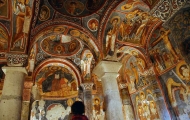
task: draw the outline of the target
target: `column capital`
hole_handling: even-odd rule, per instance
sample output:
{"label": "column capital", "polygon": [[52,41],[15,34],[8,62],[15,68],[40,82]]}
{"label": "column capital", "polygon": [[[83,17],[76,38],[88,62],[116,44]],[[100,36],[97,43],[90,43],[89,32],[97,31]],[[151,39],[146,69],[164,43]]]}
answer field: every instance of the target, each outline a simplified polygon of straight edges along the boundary
{"label": "column capital", "polygon": [[98,76],[100,78],[106,73],[118,73],[118,72],[122,66],[123,65],[119,62],[106,61],[103,61],[99,62],[97,66],[96,66],[92,72]]}
{"label": "column capital", "polygon": [[6,74],[7,71],[17,71],[22,72],[26,74],[27,74],[26,68],[24,67],[13,67],[6,66],[2,67],[3,72]]}
{"label": "column capital", "polygon": [[94,83],[82,83],[80,84],[83,89],[86,90],[92,90],[93,84]]}
{"label": "column capital", "polygon": [[10,66],[24,66],[26,64],[28,57],[28,55],[24,54],[18,54],[8,53],[6,56],[7,61],[7,65]]}

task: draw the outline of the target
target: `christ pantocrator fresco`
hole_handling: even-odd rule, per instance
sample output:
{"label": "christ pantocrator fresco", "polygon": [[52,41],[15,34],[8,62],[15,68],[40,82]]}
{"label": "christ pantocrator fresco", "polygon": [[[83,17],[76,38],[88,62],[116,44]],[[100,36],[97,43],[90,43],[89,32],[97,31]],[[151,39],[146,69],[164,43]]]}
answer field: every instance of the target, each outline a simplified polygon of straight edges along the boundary
{"label": "christ pantocrator fresco", "polygon": [[78,94],[77,87],[77,82],[72,72],[69,71],[68,68],[56,66],[48,66],[50,67],[45,67],[38,75],[39,77],[37,81],[37,83],[40,93],[41,96],[46,97],[61,97],[76,96]]}

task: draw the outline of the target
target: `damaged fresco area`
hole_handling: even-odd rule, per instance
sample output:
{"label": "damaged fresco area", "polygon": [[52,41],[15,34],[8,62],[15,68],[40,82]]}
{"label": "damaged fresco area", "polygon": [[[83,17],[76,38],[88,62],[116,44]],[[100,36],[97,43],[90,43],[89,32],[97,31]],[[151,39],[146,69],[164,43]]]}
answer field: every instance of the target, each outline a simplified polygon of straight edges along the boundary
{"label": "damaged fresco area", "polygon": [[160,81],[162,85],[162,87],[164,91],[167,102],[169,104],[169,108],[173,108],[169,110],[171,111],[173,117],[175,116],[179,119],[181,120],[190,119],[190,102],[189,104],[190,98],[189,96],[190,90],[189,91],[190,85],[190,81],[189,83],[190,77],[190,72],[189,65],[184,61],[182,61],[178,63],[175,68],[160,76]]}
{"label": "damaged fresco area", "polygon": [[79,101],[80,99],[76,97],[71,98],[62,100],[37,100],[32,103],[32,107],[30,113],[31,111],[30,120],[67,120],[69,115],[71,112],[71,106],[75,101]]}

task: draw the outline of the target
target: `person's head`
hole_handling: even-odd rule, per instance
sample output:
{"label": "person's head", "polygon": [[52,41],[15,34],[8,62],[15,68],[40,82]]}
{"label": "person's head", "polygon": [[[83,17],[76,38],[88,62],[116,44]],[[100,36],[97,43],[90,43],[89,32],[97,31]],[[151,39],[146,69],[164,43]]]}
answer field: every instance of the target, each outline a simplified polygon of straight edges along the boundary
{"label": "person's head", "polygon": [[134,67],[133,63],[131,62],[130,61],[130,66],[133,67]]}
{"label": "person's head", "polygon": [[99,99],[96,98],[95,100],[95,104],[98,105],[100,103]]}
{"label": "person's head", "polygon": [[79,101],[75,101],[72,105],[71,107],[71,111],[73,114],[77,114],[82,115],[85,111],[85,107],[83,102]]}
{"label": "person's head", "polygon": [[154,108],[155,106],[154,102],[152,100],[150,103],[150,108]]}
{"label": "person's head", "polygon": [[140,95],[141,100],[144,100],[145,98],[144,92],[141,92]]}
{"label": "person's head", "polygon": [[114,18],[112,21],[113,26],[114,25],[118,23],[119,19],[118,18]]}
{"label": "person's head", "polygon": [[96,27],[96,23],[94,22],[91,23],[93,29],[94,28]]}
{"label": "person's head", "polygon": [[40,13],[40,17],[43,19],[45,19],[47,15],[47,10],[43,9],[42,9]]}
{"label": "person's head", "polygon": [[77,3],[75,2],[70,2],[70,7],[74,9],[76,8]]}
{"label": "person's head", "polygon": [[163,35],[165,33],[165,29],[163,28],[160,29],[160,34]]}

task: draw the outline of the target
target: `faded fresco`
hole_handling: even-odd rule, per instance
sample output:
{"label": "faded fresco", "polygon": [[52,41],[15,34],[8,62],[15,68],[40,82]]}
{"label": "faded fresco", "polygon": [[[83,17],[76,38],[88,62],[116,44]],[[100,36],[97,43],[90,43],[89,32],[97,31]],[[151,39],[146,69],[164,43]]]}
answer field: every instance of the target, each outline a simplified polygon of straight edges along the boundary
{"label": "faded fresco", "polygon": [[66,15],[75,16],[86,16],[92,14],[94,12],[95,12],[101,8],[106,1],[106,0],[80,0],[82,1],[74,0],[64,0],[66,1],[60,0],[48,0],[50,4],[54,9],[62,14]]}
{"label": "faded fresco", "polygon": [[30,26],[30,22],[31,20],[33,0],[14,0],[13,3],[13,14],[14,12],[13,17],[13,34],[11,46],[11,50],[16,51],[23,51],[27,43],[29,30]]}
{"label": "faded fresco", "polygon": [[164,100],[164,98],[157,82],[154,79],[154,82],[152,84],[133,94],[131,96],[132,101],[136,115],[136,119],[141,120],[168,120],[170,119],[170,115],[167,109],[165,104],[162,103],[166,102]]}
{"label": "faded fresco", "polygon": [[76,77],[72,71],[67,67],[61,66],[46,66],[48,67],[44,67],[38,74],[36,78],[36,83],[38,87],[40,94],[43,97],[61,97],[76,96],[78,93],[77,89],[78,85],[78,83]]}
{"label": "faded fresco", "polygon": [[154,31],[153,35],[152,36],[149,50],[150,58],[152,61],[155,67],[156,71],[160,74],[161,74],[165,71],[174,67],[179,60],[182,59],[181,56],[179,49],[173,38],[169,29],[166,29],[162,27]]}
{"label": "faded fresco", "polygon": [[190,72],[189,65],[187,65],[184,61],[180,61],[176,66],[175,68],[166,73],[161,76],[160,75],[160,80],[162,84],[163,89],[165,94],[165,96],[168,101],[167,101],[170,107],[172,107],[171,112],[172,114],[173,112],[173,117],[175,116],[180,120],[186,120],[190,119],[190,109],[189,102],[190,100],[189,95],[190,91],[189,90],[190,86],[189,82],[190,78]]}
{"label": "faded fresco", "polygon": [[179,47],[180,50],[183,56],[186,60],[187,61],[185,62],[190,61],[190,57],[189,52],[190,54],[190,47],[189,49],[190,43],[190,29],[189,31],[190,23],[190,9],[189,7],[185,7],[187,8],[184,8],[177,13],[174,17],[172,17],[168,23],[168,25],[169,25],[172,32],[172,36],[177,43],[178,43]]}
{"label": "faded fresco", "polygon": [[30,116],[30,120],[67,120],[69,115],[71,112],[71,106],[74,102],[78,100],[78,98],[68,98],[70,99],[58,100],[46,100],[34,101],[32,104],[31,112]]}

